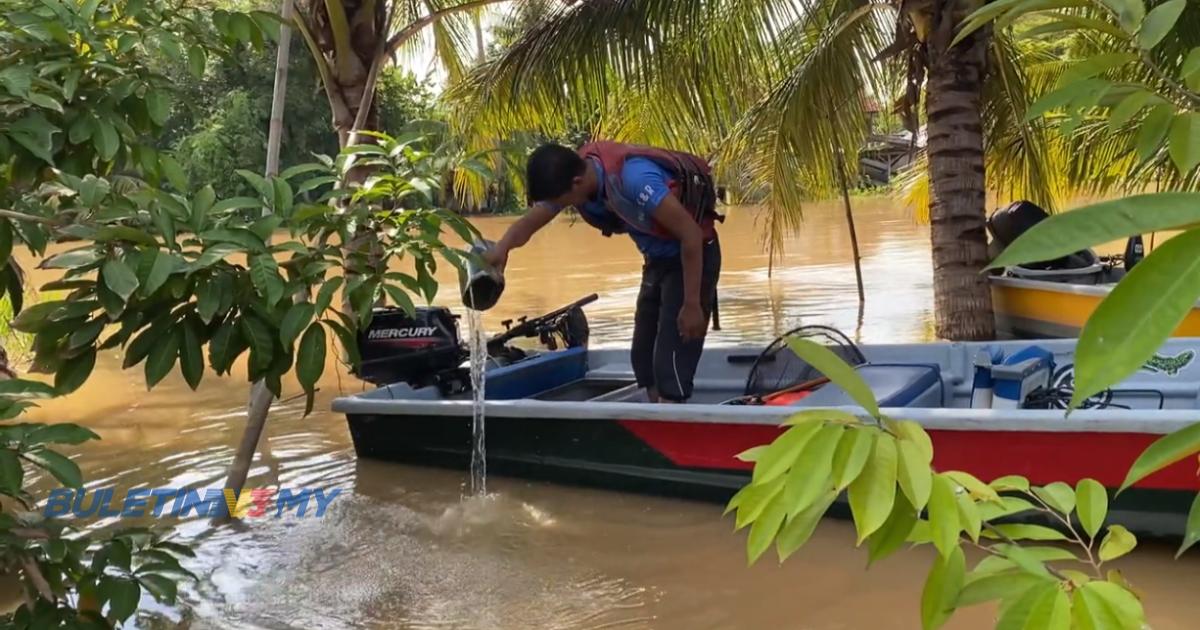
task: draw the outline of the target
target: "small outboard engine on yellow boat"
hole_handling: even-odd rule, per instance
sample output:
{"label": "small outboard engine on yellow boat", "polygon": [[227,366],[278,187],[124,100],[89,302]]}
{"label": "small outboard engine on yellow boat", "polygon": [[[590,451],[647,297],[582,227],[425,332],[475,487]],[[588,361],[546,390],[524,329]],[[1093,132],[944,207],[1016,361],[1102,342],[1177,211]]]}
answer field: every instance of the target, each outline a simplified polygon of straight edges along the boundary
{"label": "small outboard engine on yellow boat", "polygon": [[[361,361],[355,375],[371,384],[382,386],[403,382],[417,388],[434,385],[446,393],[457,393],[469,389],[469,373],[463,364],[469,360],[469,352],[460,335],[458,317],[444,306],[417,307],[411,315],[402,309],[394,307],[375,309],[371,324],[359,333],[357,343]],[[486,344],[489,364],[493,366],[509,365],[538,354],[538,350],[524,349],[509,343],[522,337],[536,339],[548,351],[587,346],[590,330],[582,307],[596,300],[597,296],[593,294],[571,304],[541,316],[504,322],[507,331],[490,338]]]}
{"label": "small outboard engine on yellow boat", "polygon": [[[1049,281],[1069,282],[1079,284],[1097,284],[1103,281],[1105,269],[1095,252],[1089,249],[1055,259],[1011,267],[1006,270],[1009,275],[1020,278]],[[1049,216],[1044,209],[1028,201],[1017,201],[994,212],[987,220],[987,229],[992,237],[989,254],[994,258],[1017,238]]]}

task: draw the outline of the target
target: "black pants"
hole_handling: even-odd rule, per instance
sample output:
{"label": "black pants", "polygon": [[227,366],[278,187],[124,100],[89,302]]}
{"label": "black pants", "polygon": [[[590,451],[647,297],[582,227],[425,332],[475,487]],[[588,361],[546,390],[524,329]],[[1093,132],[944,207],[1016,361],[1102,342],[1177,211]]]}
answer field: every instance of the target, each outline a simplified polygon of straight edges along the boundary
{"label": "black pants", "polygon": [[[682,403],[691,397],[695,372],[703,349],[704,338],[694,339],[684,342],[680,339],[677,318],[684,301],[684,283],[681,257],[668,259],[647,259],[644,265],[640,291],[637,299],[632,346],[632,364],[639,387],[656,388],[661,398]],[[711,318],[721,266],[721,252],[719,242],[715,237],[703,245],[700,298],[706,321]]]}

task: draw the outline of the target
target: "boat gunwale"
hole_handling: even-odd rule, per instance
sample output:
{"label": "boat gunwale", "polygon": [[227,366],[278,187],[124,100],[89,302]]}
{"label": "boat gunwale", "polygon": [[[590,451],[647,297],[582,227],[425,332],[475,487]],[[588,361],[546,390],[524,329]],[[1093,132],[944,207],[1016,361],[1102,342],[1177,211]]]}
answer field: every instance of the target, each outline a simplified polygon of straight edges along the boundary
{"label": "boat gunwale", "polygon": [[[1137,409],[1076,410],[1067,418],[1063,410],[1025,410],[958,408],[891,408],[881,410],[888,417],[915,421],[930,430],[973,431],[1167,434],[1200,421],[1200,409],[1145,410]],[[581,401],[577,402],[520,400],[486,401],[485,412],[488,418],[517,418],[594,421],[598,420],[653,421],[710,424],[778,425],[802,409],[785,407],[703,404],[666,405],[642,403]],[[333,410],[346,415],[472,417],[472,402],[455,400],[375,399],[354,395],[333,400]],[[871,416],[861,407],[845,406],[828,408],[853,414],[865,421],[871,421]]]}

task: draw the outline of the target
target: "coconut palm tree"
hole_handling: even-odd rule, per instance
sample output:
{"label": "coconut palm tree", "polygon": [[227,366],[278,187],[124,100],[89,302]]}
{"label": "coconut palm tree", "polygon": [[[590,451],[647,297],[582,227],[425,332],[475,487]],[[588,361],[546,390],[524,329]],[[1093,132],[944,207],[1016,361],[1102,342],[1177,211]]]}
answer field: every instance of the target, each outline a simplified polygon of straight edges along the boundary
{"label": "coconut palm tree", "polygon": [[924,120],[938,336],[951,339],[984,339],[993,336],[990,291],[981,270],[986,263],[985,192],[999,174],[1007,192],[1051,207],[1062,186],[1064,152],[1038,120],[1026,121],[1025,112],[1031,102],[1051,87],[1062,63],[1021,50],[1008,35],[995,37],[985,28],[951,45],[966,9],[946,0],[582,0],[559,6],[540,19],[504,51],[470,73],[450,93],[462,131],[479,138],[501,137],[514,128],[560,133],[572,122],[597,118],[596,135],[687,148],[716,157],[719,172],[745,174],[768,189],[767,236],[776,240],[799,225],[804,200],[828,196],[836,185],[835,155],[861,146],[870,133],[863,100],[893,93],[882,64],[900,64],[907,79],[899,105],[913,130]]}
{"label": "coconut palm tree", "polygon": [[406,53],[411,54],[432,43],[436,59],[451,80],[460,77],[476,51],[470,15],[502,0],[296,0],[292,24],[301,34],[316,63],[333,117],[333,126],[343,147],[351,141],[353,133],[360,130],[377,130],[379,123],[373,99],[376,82],[383,67]]}

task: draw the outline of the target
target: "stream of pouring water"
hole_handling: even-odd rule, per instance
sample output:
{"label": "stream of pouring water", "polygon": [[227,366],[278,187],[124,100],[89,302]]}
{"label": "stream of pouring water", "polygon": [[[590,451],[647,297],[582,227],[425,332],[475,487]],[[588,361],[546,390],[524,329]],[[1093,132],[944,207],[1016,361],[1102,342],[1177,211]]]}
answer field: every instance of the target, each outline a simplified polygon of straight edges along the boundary
{"label": "stream of pouring water", "polygon": [[487,359],[486,338],[479,311],[467,308],[468,344],[470,356],[470,375],[473,406],[472,421],[472,450],[470,466],[471,493],[476,496],[486,495],[486,461],[485,416],[484,402],[485,398],[485,385],[484,370]]}

